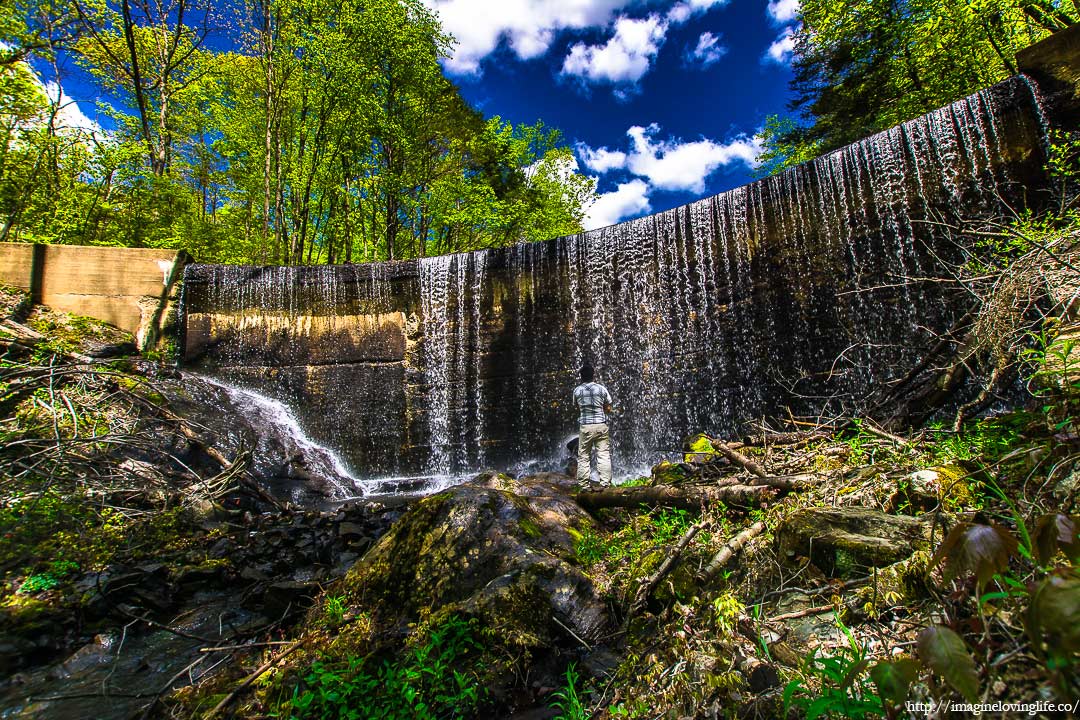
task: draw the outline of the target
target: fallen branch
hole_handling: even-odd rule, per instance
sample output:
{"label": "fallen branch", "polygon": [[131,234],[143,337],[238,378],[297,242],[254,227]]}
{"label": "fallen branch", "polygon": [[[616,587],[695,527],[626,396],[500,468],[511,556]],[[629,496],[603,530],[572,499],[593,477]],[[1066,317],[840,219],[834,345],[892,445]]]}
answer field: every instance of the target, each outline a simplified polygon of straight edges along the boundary
{"label": "fallen branch", "polygon": [[805,609],[805,610],[782,614],[768,619],[770,622],[794,619],[835,611],[836,607],[832,605],[826,605],[817,607]]}
{"label": "fallen branch", "polygon": [[868,421],[863,423],[859,426],[868,433],[889,441],[902,447],[907,447],[911,445],[910,441],[879,428],[872,422]]}
{"label": "fallen branch", "polygon": [[711,581],[728,562],[752,539],[763,533],[766,528],[765,523],[757,522],[740,532],[723,546],[714,556],[704,570],[698,574],[698,582],[703,585]]}
{"label": "fallen branch", "polygon": [[790,491],[803,489],[813,484],[819,484],[825,480],[821,475],[810,473],[778,476],[757,477],[745,480],[743,484],[750,486],[766,486],[781,490]]}
{"label": "fallen branch", "polygon": [[626,622],[636,615],[645,607],[649,597],[655,588],[674,568],[682,554],[698,533],[709,521],[703,520],[689,527],[674,548],[669,552],[664,560],[652,575],[642,580],[635,595],[634,600],[627,613]]}
{"label": "fallen branch", "polygon": [[755,505],[767,501],[775,496],[777,489],[768,486],[734,485],[717,487],[713,486],[682,486],[661,485],[650,487],[621,487],[582,491],[575,495],[575,500],[587,510],[615,507],[635,508],[641,505],[661,505],[692,510],[722,502],[740,505]]}
{"label": "fallen branch", "polygon": [[832,434],[824,430],[798,431],[773,431],[762,428],[761,434],[757,434],[743,438],[743,446],[778,446],[797,445],[814,441],[831,439]]}
{"label": "fallen branch", "polygon": [[766,477],[768,474],[759,464],[720,441],[712,442],[713,448],[731,462],[743,468],[752,474],[761,477]]}
{"label": "fallen branch", "polygon": [[262,674],[301,646],[303,640],[297,640],[276,656],[265,663],[252,673],[226,696],[205,716],[205,720],[211,720],[257,680]]}

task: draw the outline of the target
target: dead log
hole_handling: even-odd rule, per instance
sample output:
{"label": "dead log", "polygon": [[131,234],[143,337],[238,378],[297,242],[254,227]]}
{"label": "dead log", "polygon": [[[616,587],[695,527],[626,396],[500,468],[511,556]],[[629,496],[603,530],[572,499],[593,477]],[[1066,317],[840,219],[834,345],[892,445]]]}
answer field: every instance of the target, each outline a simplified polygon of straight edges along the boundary
{"label": "dead log", "polygon": [[760,477],[764,477],[768,475],[765,471],[759,464],[720,441],[716,441],[712,443],[715,450],[725,457],[731,462],[743,468],[752,474]]}
{"label": "dead log", "polygon": [[821,440],[829,440],[832,436],[831,432],[824,430],[796,431],[763,431],[762,433],[745,437],[742,442],[743,446],[781,446],[796,445]]}
{"label": "dead log", "polygon": [[668,575],[678,562],[682,554],[698,533],[709,521],[703,520],[693,525],[686,531],[673,549],[669,552],[664,560],[653,574],[642,580],[635,594],[635,598],[627,613],[626,623],[644,608],[654,588]]}
{"label": "dead log", "polygon": [[758,505],[771,499],[776,495],[777,489],[767,486],[733,485],[720,487],[710,486],[680,486],[661,485],[650,487],[617,487],[583,491],[576,494],[574,499],[588,511],[614,507],[636,508],[642,505],[660,505],[692,510],[722,502],[742,506]]}
{"label": "dead log", "polygon": [[743,484],[751,486],[768,486],[779,490],[790,491],[803,489],[813,484],[818,484],[824,481],[823,476],[811,473],[789,475],[758,477],[745,480]]}
{"label": "dead log", "polygon": [[787,613],[768,618],[768,622],[774,622],[801,618],[833,611],[837,610],[836,606],[830,604]]}
{"label": "dead log", "polygon": [[889,441],[902,447],[908,447],[911,443],[907,440],[875,426],[873,422],[869,421],[862,423],[861,428],[870,434]]}
{"label": "dead log", "polygon": [[753,655],[738,653],[734,658],[738,669],[752,692],[759,693],[780,685],[780,677],[775,665],[766,662]]}
{"label": "dead log", "polygon": [[725,544],[712,558],[706,568],[699,573],[697,578],[700,584],[704,585],[711,581],[728,562],[752,539],[763,533],[767,526],[762,522],[757,522],[739,533]]}

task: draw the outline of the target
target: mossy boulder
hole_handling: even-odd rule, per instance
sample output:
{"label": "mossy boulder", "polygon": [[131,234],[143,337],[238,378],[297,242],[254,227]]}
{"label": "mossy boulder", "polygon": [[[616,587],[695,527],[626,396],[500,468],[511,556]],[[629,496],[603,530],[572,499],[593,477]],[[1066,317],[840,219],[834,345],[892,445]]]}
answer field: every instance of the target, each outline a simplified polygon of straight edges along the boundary
{"label": "mossy boulder", "polygon": [[711,439],[705,433],[698,433],[685,439],[683,444],[684,452],[684,462],[689,463],[706,463],[711,461],[716,458],[718,454],[713,445]]}
{"label": "mossy boulder", "polygon": [[571,478],[555,475],[516,479],[488,472],[464,484],[420,501],[347,573],[342,589],[352,605],[372,614],[383,628],[401,627],[450,610],[477,618],[499,644],[526,650],[579,643],[572,635],[587,640],[599,636],[608,623],[607,608],[589,577],[574,563],[574,537],[592,525],[592,519],[570,498]]}
{"label": "mossy boulder", "polygon": [[901,484],[901,489],[906,495],[913,509],[920,510],[930,509],[940,504],[948,510],[955,510],[969,506],[975,501],[968,480],[970,473],[958,465],[946,465],[918,471],[907,476]]}
{"label": "mossy boulder", "polygon": [[651,473],[653,485],[673,485],[682,483],[696,479],[698,473],[693,467],[685,463],[673,463],[665,460],[653,467]]}

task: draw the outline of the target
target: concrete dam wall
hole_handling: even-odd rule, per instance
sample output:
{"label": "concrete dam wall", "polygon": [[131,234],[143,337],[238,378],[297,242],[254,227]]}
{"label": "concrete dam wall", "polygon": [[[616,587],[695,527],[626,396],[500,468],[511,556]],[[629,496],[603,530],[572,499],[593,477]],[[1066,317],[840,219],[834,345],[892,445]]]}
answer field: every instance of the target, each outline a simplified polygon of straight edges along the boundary
{"label": "concrete dam wall", "polygon": [[340,452],[356,475],[454,474],[488,466],[509,468],[533,461],[556,461],[577,425],[570,397],[581,363],[590,362],[614,396],[613,448],[618,475],[679,449],[685,436],[698,430],[730,436],[757,418],[852,410],[850,402],[903,373],[963,311],[963,288],[925,280],[964,256],[940,221],[986,217],[1039,202],[1053,104],[1047,89],[1022,76],[786,172],[673,210],[598,230],[538,243],[405,262],[346,266],[282,267],[188,266],[184,283],[184,362],[189,366],[278,398],[291,405],[310,436]]}

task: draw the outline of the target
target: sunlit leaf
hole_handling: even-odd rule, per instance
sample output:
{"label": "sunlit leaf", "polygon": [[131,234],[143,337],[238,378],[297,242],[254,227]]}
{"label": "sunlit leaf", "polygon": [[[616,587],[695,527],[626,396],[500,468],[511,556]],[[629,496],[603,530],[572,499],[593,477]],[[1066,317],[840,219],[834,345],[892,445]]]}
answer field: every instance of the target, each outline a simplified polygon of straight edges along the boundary
{"label": "sunlit leaf", "polygon": [[916,662],[908,657],[893,661],[880,662],[870,669],[870,675],[884,701],[892,705],[898,705],[905,701],[910,687],[918,675],[918,666]]}
{"label": "sunlit leaf", "polygon": [[1036,522],[1034,534],[1034,541],[1037,558],[1042,565],[1047,564],[1057,553],[1059,549],[1074,563],[1080,556],[1080,524],[1077,517],[1071,517],[1061,513],[1049,513],[1040,517]]}
{"label": "sunlit leaf", "polygon": [[1034,587],[1027,613],[1027,632],[1038,652],[1051,655],[1058,654],[1070,654],[1080,651],[1080,578],[1075,571],[1069,570],[1049,575]]}
{"label": "sunlit leaf", "polygon": [[974,702],[978,696],[979,688],[979,680],[975,663],[962,638],[949,628],[939,625],[933,625],[921,631],[917,639],[918,655],[925,665],[944,678],[946,682],[970,702]]}
{"label": "sunlit leaf", "polygon": [[929,567],[933,568],[944,560],[944,573],[946,580],[974,573],[979,585],[984,585],[996,574],[1004,572],[1008,566],[1009,559],[1017,553],[1017,539],[1007,529],[995,524],[991,525],[960,523],[951,530],[931,559]]}
{"label": "sunlit leaf", "polygon": [[858,678],[865,670],[869,663],[867,659],[863,659],[851,666],[839,681],[838,685],[841,689],[845,690],[853,685]]}

